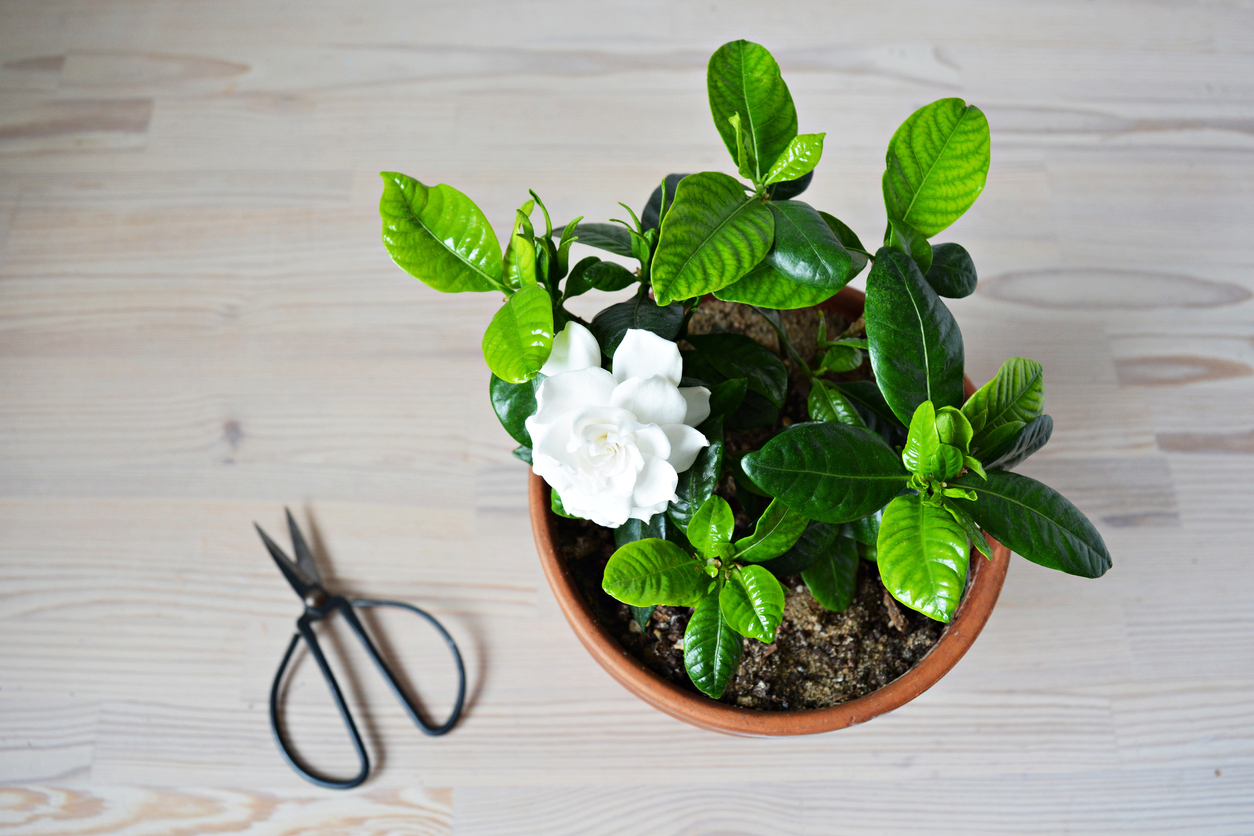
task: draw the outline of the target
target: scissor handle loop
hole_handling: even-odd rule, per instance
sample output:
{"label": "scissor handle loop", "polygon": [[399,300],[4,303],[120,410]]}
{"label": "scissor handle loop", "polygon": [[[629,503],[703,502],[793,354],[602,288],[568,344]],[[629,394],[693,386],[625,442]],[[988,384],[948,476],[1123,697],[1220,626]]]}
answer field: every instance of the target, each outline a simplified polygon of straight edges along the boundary
{"label": "scissor handle loop", "polygon": [[[416,725],[426,734],[436,736],[448,733],[457,722],[463,708],[466,689],[466,678],[463,660],[455,642],[440,622],[424,610],[402,602],[364,599],[350,601],[340,596],[332,596],[314,612],[306,612],[297,622],[297,633],[293,635],[274,678],[270,696],[270,723],[277,745],[290,766],[300,775],[315,785],[330,789],[350,789],[361,785],[369,775],[369,758],[360,734],[337,682],[312,628],[312,622],[339,610],[358,638],[381,674]],[[395,607],[413,612],[428,621],[440,634],[453,655],[458,674],[458,691],[454,706],[448,719],[439,726],[428,723],[401,686],[377,649],[354,611],[354,607],[370,608]],[[340,781],[321,776],[305,766],[283,733],[279,719],[279,697],[283,676],[300,639],[305,641],[315,659],[332,695],[358,756],[360,771],[354,778]]]}

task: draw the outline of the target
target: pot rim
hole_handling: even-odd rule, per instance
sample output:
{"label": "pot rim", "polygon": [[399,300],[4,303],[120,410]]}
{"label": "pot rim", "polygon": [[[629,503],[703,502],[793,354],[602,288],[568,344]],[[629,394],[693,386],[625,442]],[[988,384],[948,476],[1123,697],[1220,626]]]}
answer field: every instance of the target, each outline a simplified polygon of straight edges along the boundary
{"label": "pot rim", "polygon": [[[700,728],[741,736],[788,736],[826,732],[861,723],[906,704],[936,683],[962,658],[987,622],[1005,580],[1011,551],[986,534],[993,558],[985,559],[976,549],[971,549],[969,582],[953,621],[945,627],[939,640],[919,662],[885,687],[844,703],[822,709],[761,710],[732,706],[686,690],[656,674],[624,649],[596,618],[557,549],[557,516],[551,511],[549,486],[533,471],[529,473],[530,518],[542,568],[564,616],[588,652],[620,684],[662,712]],[[848,286],[819,307],[861,311],[865,295]],[[968,398],[975,388],[969,379],[963,378]]]}

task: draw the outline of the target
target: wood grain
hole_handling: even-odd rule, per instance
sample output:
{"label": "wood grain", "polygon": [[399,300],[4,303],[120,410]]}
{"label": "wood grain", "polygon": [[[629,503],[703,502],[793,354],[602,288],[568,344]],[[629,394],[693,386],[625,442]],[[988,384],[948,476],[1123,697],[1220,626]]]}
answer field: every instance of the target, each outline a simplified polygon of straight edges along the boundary
{"label": "wood grain", "polygon": [[[0,830],[22,834],[291,833],[1152,833],[1254,833],[1254,573],[1250,560],[1254,420],[1254,15],[1246,2],[797,3],[765,15],[757,3],[540,3],[224,2],[12,0],[0,8]],[[797,102],[802,131],[828,131],[826,155],[806,200],[841,217],[870,242],[884,226],[879,186],[885,142],[908,112],[940,96],[962,96],[985,109],[993,131],[993,165],[981,201],[939,240],[961,240],[980,267],[980,290],[951,306],[964,331],[968,374],[983,381],[1013,354],[1043,362],[1054,440],[1021,469],[1070,496],[1102,530],[1116,565],[1101,581],[1082,581],[1015,560],[998,606],[975,647],[938,686],[890,716],[817,739],[737,740],[695,731],[629,698],[578,646],[539,574],[526,515],[526,475],[488,405],[479,336],[499,301],[488,294],[437,295],[398,271],[378,243],[378,170],[400,170],[466,191],[500,231],[534,187],[560,223],[579,214],[602,221],[642,202],[666,172],[731,169],[707,115],[704,62],[720,42],[747,35],[774,51]],[[307,786],[283,764],[270,737],[265,700],[299,606],[264,555],[250,524],[279,533],[286,504],[314,531],[324,573],[345,592],[405,599],[438,615],[466,654],[471,689],[464,725],[437,741],[418,733],[349,637],[332,624],[325,635],[377,768],[363,789],[340,795]],[[329,771],[346,770],[353,759],[320,676],[303,654],[288,686],[288,721],[302,753]],[[448,706],[453,679],[430,631],[387,616],[376,625],[432,710]]]}

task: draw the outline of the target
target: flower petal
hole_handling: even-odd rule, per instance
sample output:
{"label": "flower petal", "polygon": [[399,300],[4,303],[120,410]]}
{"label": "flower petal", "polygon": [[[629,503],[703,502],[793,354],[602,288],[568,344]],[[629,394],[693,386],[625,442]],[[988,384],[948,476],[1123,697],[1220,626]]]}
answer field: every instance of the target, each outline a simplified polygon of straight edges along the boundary
{"label": "flower petal", "polygon": [[571,320],[553,339],[550,356],[539,372],[551,377],[561,373],[601,366],[601,350],[595,338],[587,328]]}
{"label": "flower petal", "polygon": [[612,375],[598,366],[554,375],[542,381],[536,392],[537,412],[531,417],[543,423],[551,422],[564,412],[579,411],[588,406],[608,405],[616,384]]}
{"label": "flower petal", "polygon": [[698,426],[708,418],[710,413],[710,408],[709,404],[711,392],[705,386],[679,388],[679,393],[684,397],[687,404],[687,411],[682,423],[692,427]]}
{"label": "flower petal", "polygon": [[676,387],[666,377],[654,376],[645,379],[632,378],[618,385],[611,394],[610,405],[631,411],[641,424],[654,423],[660,425],[676,423],[682,423],[687,411],[687,402]]}
{"label": "flower petal", "polygon": [[649,522],[656,514],[665,512],[669,505],[669,501],[646,507],[632,507],[629,517]]}
{"label": "flower petal", "polygon": [[631,504],[635,507],[647,507],[669,502],[674,498],[679,476],[674,468],[665,460],[655,457],[649,457],[639,475],[631,499]]}
{"label": "flower petal", "polygon": [[672,445],[669,438],[669,433],[665,432],[665,428],[652,424],[638,428],[632,435],[639,451],[647,457],[651,455],[669,461],[672,454]]}
{"label": "flower petal", "polygon": [[591,496],[575,487],[564,493],[559,494],[568,513],[585,518],[605,527],[616,528],[623,524],[630,516],[632,508],[628,497],[606,492]]}
{"label": "flower petal", "polygon": [[648,378],[659,374],[677,387],[682,377],[682,360],[677,344],[649,331],[641,329],[628,329],[614,354],[612,363],[614,378],[621,383],[632,378]]}
{"label": "flower petal", "polygon": [[694,428],[685,424],[670,424],[659,427],[670,440],[670,454],[667,458],[668,463],[672,465],[676,471],[681,473],[691,468],[701,449],[709,445],[707,438],[700,432]]}

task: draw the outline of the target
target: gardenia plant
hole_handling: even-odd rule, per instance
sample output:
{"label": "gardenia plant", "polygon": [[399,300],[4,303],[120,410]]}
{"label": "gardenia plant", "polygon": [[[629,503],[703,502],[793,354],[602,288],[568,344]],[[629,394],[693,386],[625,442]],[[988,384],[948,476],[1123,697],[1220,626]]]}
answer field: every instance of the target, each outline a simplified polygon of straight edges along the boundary
{"label": "gardenia plant", "polygon": [[[694,607],[684,638],[685,665],[697,689],[719,698],[742,657],[742,636],[771,643],[782,620],[785,593],[777,577],[799,574],[820,605],[839,612],[852,601],[860,558],[875,562],[886,589],[901,603],[943,623],[952,620],[965,590],[972,547],[989,556],[985,532],[1032,562],[1080,576],[1098,577],[1112,565],[1105,543],[1085,516],[1053,489],[1010,470],[1048,442],[1054,423],[1043,411],[1043,369],[1034,361],[1013,357],[969,399],[963,396],[963,336],[943,300],[972,294],[978,281],[971,256],[959,244],[929,242],[967,211],[984,187],[990,159],[989,131],[983,112],[955,97],[936,101],[910,115],[889,141],[882,183],[887,222],[882,245],[872,254],[844,222],[799,200],[823,151],[824,133],[800,134],[792,97],[767,49],[744,40],[725,44],[710,58],[707,81],[711,113],[740,178],[716,171],[665,177],[639,216],[623,203],[631,221],[554,225],[536,193],[519,209],[503,250],[479,207],[448,184],[429,187],[400,173],[383,173],[383,241],[397,265],[439,291],[495,291],[505,298],[482,338],[493,406],[504,427],[521,445],[515,452],[552,486],[552,510],[614,529],[617,548],[604,571],[604,591],[631,606],[643,625],[657,605]],[[808,389],[808,421],[785,426],[779,416],[788,388],[788,369],[778,355],[743,334],[688,334],[688,321],[706,296],[749,305],[771,324]],[[813,306],[833,296],[869,264],[864,319],[830,340],[821,316],[815,358],[802,358],[790,343],[778,311]],[[584,322],[565,309],[568,299],[593,291],[618,291],[636,286],[636,294]],[[725,431],[769,426],[776,431],[760,448],[739,456],[725,455]],[[735,498],[754,523],[737,538],[733,507],[715,490],[728,473],[735,479]],[[568,266],[573,241],[639,262],[635,271],[594,256]],[[836,382],[831,376],[859,368],[868,354],[875,381]],[[543,234],[532,225],[537,206],[544,217]]]}

